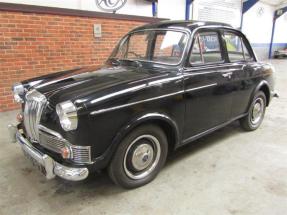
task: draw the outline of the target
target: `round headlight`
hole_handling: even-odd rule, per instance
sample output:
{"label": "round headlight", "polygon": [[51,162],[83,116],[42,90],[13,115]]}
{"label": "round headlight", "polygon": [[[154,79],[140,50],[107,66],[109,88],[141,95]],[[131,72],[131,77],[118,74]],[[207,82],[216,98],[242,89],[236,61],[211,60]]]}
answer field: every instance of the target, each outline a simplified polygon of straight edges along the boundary
{"label": "round headlight", "polygon": [[66,131],[74,130],[77,128],[78,122],[77,110],[74,104],[70,101],[66,101],[66,102],[59,103],[56,107],[56,111],[58,115],[62,128]]}
{"label": "round headlight", "polygon": [[12,89],[14,96],[14,100],[18,103],[22,103],[23,101],[23,99],[21,97],[23,94],[24,96],[25,90],[24,86],[20,83],[17,83],[13,85]]}

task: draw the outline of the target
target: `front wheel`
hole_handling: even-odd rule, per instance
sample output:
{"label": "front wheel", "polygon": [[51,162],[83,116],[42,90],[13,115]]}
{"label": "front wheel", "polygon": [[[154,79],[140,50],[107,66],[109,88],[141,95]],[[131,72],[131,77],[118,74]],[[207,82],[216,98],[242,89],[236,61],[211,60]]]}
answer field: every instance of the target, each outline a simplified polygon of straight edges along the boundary
{"label": "front wheel", "polygon": [[240,122],[242,128],[247,131],[252,131],[258,129],[261,124],[264,118],[266,107],[266,98],[265,94],[261,91],[260,91],[255,94],[255,95],[248,112],[248,115],[241,119]]}
{"label": "front wheel", "polygon": [[158,127],[154,125],[145,125],[137,128],[130,133],[120,144],[109,166],[109,174],[112,180],[117,184],[125,188],[135,188],[146,184],[153,180],[156,176],[165,163],[167,155],[168,149],[168,144],[166,136],[164,132]]}

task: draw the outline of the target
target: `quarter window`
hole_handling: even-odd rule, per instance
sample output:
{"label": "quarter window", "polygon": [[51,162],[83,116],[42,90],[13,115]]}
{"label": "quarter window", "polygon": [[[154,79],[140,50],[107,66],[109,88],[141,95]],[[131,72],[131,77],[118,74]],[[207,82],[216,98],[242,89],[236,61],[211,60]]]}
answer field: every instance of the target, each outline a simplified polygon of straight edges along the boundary
{"label": "quarter window", "polygon": [[252,58],[241,37],[233,33],[228,32],[224,34],[229,60],[232,62],[241,61],[251,60]]}
{"label": "quarter window", "polygon": [[190,63],[192,64],[209,63],[213,63],[220,62],[223,60],[222,56],[220,43],[218,34],[215,32],[201,32],[203,33],[198,33],[195,37],[194,43],[191,54],[190,59]]}

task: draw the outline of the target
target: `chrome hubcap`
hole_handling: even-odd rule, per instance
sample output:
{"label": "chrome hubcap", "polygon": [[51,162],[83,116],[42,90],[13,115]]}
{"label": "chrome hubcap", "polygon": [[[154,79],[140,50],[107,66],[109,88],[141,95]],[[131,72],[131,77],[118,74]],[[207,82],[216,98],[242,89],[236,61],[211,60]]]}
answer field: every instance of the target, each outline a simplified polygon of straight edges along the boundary
{"label": "chrome hubcap", "polygon": [[262,98],[258,98],[255,102],[252,110],[251,120],[252,124],[256,124],[261,120],[264,110],[264,102]]}
{"label": "chrome hubcap", "polygon": [[128,177],[132,179],[141,179],[149,175],[156,167],[159,161],[161,153],[160,144],[157,138],[151,135],[142,135],[135,139],[129,146],[125,154],[124,161],[124,170]]}
{"label": "chrome hubcap", "polygon": [[154,152],[152,146],[148,144],[140,144],[142,145],[137,146],[133,153],[132,158],[132,165],[135,169],[139,171],[144,169],[149,166],[152,161]]}

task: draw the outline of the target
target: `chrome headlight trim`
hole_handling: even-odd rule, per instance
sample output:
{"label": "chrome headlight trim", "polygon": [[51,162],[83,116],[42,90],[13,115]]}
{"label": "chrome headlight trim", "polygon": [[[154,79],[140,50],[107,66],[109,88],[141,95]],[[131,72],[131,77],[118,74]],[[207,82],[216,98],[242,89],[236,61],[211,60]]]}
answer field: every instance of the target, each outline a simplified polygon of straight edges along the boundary
{"label": "chrome headlight trim", "polygon": [[25,101],[20,97],[24,95],[25,91],[25,90],[24,86],[20,83],[15,83],[12,87],[13,94],[14,96],[14,100],[18,103],[22,103]]}
{"label": "chrome headlight trim", "polygon": [[62,127],[65,131],[69,131],[77,129],[78,124],[78,120],[77,109],[75,105],[70,101],[66,101],[56,105],[56,111],[58,115],[60,122],[60,123]]}

